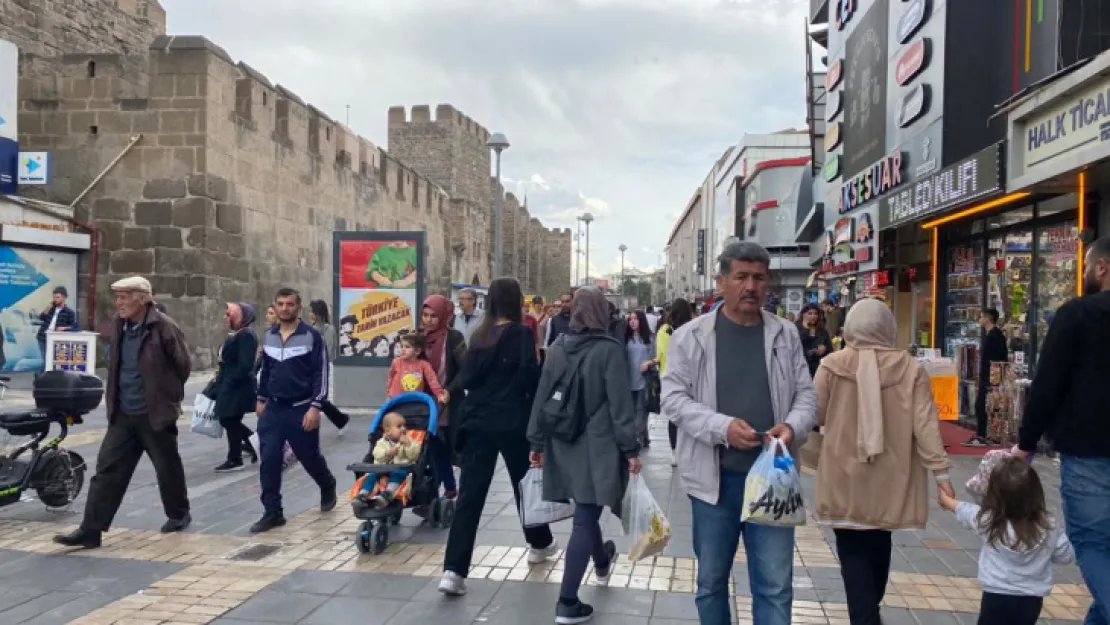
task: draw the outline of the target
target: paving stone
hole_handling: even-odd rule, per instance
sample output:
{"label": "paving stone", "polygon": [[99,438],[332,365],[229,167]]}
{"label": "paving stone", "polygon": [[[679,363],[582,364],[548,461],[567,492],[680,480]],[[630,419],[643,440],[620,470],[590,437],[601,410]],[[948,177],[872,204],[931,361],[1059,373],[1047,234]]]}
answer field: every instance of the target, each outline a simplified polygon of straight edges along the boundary
{"label": "paving stone", "polygon": [[261,592],[227,614],[228,618],[235,619],[252,620],[270,623],[298,623],[328,600],[322,596],[302,593]]}
{"label": "paving stone", "polygon": [[307,617],[299,622],[304,625],[333,625],[337,623],[358,623],[362,625],[384,625],[395,615],[407,607],[409,603],[403,600],[391,599],[374,599],[355,597],[334,597],[328,599]]}

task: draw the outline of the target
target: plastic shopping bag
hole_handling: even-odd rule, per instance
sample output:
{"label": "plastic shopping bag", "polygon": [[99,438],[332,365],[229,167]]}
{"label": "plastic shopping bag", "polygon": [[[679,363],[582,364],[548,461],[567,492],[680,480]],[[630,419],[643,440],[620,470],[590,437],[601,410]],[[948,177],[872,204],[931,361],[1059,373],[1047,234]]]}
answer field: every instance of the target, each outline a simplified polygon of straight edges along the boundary
{"label": "plastic shopping bag", "polygon": [[671,536],[671,526],[663,511],[649,491],[643,478],[639,474],[631,476],[622,504],[621,519],[624,533],[633,537],[628,558],[633,562],[660,554],[666,548]]}
{"label": "plastic shopping bag", "polygon": [[194,400],[194,404],[190,427],[191,432],[204,435],[216,439],[221,438],[223,431],[218,419],[215,415],[215,401],[202,394],[198,394]]}
{"label": "plastic shopping bag", "polygon": [[777,436],[765,448],[753,465],[746,480],[741,521],[762,525],[788,527],[805,525],[806,517],[798,470],[785,444]]}
{"label": "plastic shopping bag", "polygon": [[[288,443],[285,443],[283,450],[283,459],[282,470],[283,472],[297,465],[299,461],[295,456],[291,447]],[[256,431],[249,437],[249,441],[253,448],[261,455],[261,447],[259,437]]]}
{"label": "plastic shopping bag", "polygon": [[531,468],[519,484],[521,500],[520,512],[521,522],[524,529],[557,522],[574,516],[575,506],[573,502],[567,503],[548,501],[543,500],[543,470],[539,468]]}

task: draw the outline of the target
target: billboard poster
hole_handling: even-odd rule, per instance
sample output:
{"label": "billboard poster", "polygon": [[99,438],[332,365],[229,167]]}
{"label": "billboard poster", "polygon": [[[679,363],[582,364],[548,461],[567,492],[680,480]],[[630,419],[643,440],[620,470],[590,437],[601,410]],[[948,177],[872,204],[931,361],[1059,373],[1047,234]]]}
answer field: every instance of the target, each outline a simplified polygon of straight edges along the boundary
{"label": "billboard poster", "polygon": [[41,371],[45,363],[36,337],[42,322],[38,316],[50,305],[54,288],[64,286],[70,295],[69,307],[75,308],[77,289],[77,256],[70,252],[51,251],[0,246],[0,348],[3,364],[0,370],[5,372]]}
{"label": "billboard poster", "polygon": [[845,63],[846,77],[844,96],[845,122],[841,167],[844,178],[850,178],[883,157],[886,148],[888,4],[884,2],[875,2],[847,38]]}
{"label": "billboard poster", "polygon": [[388,366],[397,353],[401,333],[417,329],[424,289],[424,232],[336,232],[334,249],[336,282],[336,324],[338,331],[336,364],[379,366]]}

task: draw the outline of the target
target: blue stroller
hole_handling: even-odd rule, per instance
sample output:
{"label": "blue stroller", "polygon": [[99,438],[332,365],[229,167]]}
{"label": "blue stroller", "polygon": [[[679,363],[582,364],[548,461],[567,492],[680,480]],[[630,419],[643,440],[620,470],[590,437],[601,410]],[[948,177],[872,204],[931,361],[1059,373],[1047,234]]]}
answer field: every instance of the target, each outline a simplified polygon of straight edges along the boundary
{"label": "blue stroller", "polygon": [[[361,462],[351,464],[346,468],[355,474],[356,482],[351,491],[352,507],[355,517],[363,521],[354,537],[359,553],[381,554],[389,544],[389,526],[399,524],[404,509],[423,505],[429,508],[429,523],[433,526],[448,527],[454,512],[454,501],[439,496],[439,481],[435,466],[432,447],[437,431],[438,406],[432,397],[422,392],[409,392],[395,396],[379,408],[371,423],[368,438],[371,447]],[[391,412],[399,413],[405,418],[407,431],[414,439],[419,438],[420,453],[416,463],[405,465],[374,464],[372,449],[383,436],[382,427],[383,416]],[[356,500],[364,479],[373,479],[399,471],[407,472],[409,477],[400,495],[382,507],[367,506]]]}

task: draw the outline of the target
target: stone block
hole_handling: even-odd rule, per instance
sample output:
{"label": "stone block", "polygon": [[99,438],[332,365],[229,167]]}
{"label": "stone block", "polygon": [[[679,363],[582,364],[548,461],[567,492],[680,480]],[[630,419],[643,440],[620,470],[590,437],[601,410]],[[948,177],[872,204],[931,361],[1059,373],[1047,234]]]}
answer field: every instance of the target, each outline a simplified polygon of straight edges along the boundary
{"label": "stone block", "polygon": [[192,248],[207,248],[207,229],[203,226],[197,226],[189,229],[185,242]]}
{"label": "stone block", "polygon": [[134,210],[134,220],[137,225],[154,226],[165,226],[173,223],[173,205],[168,201],[145,201],[135,203]]}
{"label": "stone block", "polygon": [[232,234],[241,234],[243,231],[243,209],[240,205],[222,203],[217,205],[216,226],[225,232]]}
{"label": "stone block", "polygon": [[180,275],[203,274],[207,272],[206,263],[207,251],[202,249],[182,249],[156,248],[154,256],[154,268],[157,274]]}
{"label": "stone block", "polygon": [[128,134],[131,130],[131,114],[126,112],[102,111],[97,116],[98,132],[102,134]]}
{"label": "stone block", "polygon": [[208,280],[207,276],[201,275],[196,275],[187,277],[187,281],[185,293],[189,296],[204,296],[208,294]]}
{"label": "stone block", "polygon": [[183,248],[183,235],[181,229],[170,226],[158,226],[150,228],[153,247],[159,247],[179,249]]}
{"label": "stone block", "polygon": [[143,194],[144,198],[149,199],[171,199],[182,198],[186,196],[187,188],[186,181],[182,179],[172,178],[161,178],[148,181],[144,187]]}
{"label": "stone block", "polygon": [[198,132],[198,113],[193,110],[171,110],[161,112],[161,121],[160,132],[167,133],[186,134]]}
{"label": "stone block", "polygon": [[227,237],[227,253],[234,258],[241,258],[246,256],[246,243],[245,239],[242,235],[230,234]]}
{"label": "stone block", "polygon": [[110,250],[116,250],[122,248],[124,239],[123,237],[124,227],[122,223],[118,222],[104,222],[98,225],[98,229],[100,232],[100,244],[103,249]]}
{"label": "stone block", "polygon": [[187,281],[186,276],[176,276],[154,275],[150,277],[153,289],[161,297],[183,297],[186,291]]}
{"label": "stone block", "polygon": [[187,181],[189,195],[205,197],[222,202],[227,201],[229,196],[229,183],[226,179],[216,176],[208,174],[197,174],[188,176]]}
{"label": "stone block", "polygon": [[215,204],[211,199],[203,197],[190,197],[174,201],[173,206],[173,225],[181,227],[205,226],[215,222]]}
{"label": "stone block", "polygon": [[93,217],[98,220],[130,221],[132,217],[132,209],[131,204],[123,200],[112,198],[99,198],[94,201],[92,205],[93,209]]}
{"label": "stone block", "polygon": [[143,227],[130,227],[124,229],[123,236],[123,247],[134,250],[142,250],[152,248],[152,242],[151,229]]}
{"label": "stone block", "polygon": [[154,269],[154,253],[150,250],[118,250],[110,253],[110,269],[112,273],[123,274],[149,275]]}

